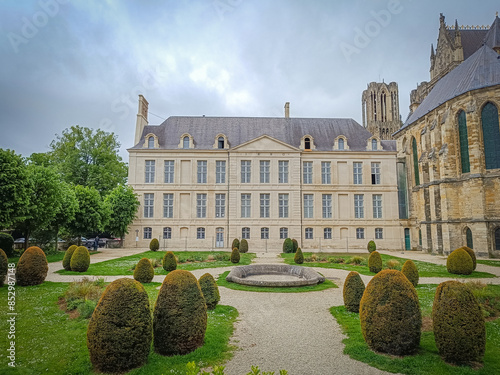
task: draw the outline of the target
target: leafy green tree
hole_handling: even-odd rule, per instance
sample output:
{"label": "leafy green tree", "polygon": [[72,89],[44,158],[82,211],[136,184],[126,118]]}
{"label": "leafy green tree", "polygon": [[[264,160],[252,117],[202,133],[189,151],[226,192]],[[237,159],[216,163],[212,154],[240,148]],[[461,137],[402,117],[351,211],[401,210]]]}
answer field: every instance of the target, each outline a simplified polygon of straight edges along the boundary
{"label": "leafy green tree", "polygon": [[77,211],[79,207],[78,202],[76,196],[75,190],[72,186],[65,183],[61,182],[58,200],[58,205],[55,210],[55,214],[53,219],[50,224],[50,228],[52,229],[52,234],[55,239],[55,247],[57,250],[57,240],[58,242],[60,228],[64,227],[70,222],[74,220]]}
{"label": "leafy green tree", "polygon": [[140,203],[131,186],[127,186],[119,185],[111,191],[109,195],[105,199],[111,213],[109,222],[105,228],[106,231],[115,236],[119,237],[122,245],[124,235],[128,233],[128,227],[135,218]]}
{"label": "leafy green tree", "polygon": [[53,162],[62,174],[65,181],[72,184],[93,187],[103,196],[107,194],[115,187],[119,184],[125,184],[127,175],[127,167],[118,154],[120,145],[114,133],[108,133],[101,130],[94,131],[89,128],[77,126],[73,126],[63,131],[50,145],[52,149],[51,156]]}

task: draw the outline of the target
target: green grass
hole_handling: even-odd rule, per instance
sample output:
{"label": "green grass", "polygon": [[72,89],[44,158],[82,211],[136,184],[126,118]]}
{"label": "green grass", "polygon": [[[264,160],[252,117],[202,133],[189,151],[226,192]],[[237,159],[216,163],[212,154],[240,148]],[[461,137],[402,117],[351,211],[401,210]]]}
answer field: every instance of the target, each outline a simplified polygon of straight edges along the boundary
{"label": "green grass", "polygon": [[500,267],[500,260],[486,260],[478,259],[476,260],[477,264],[487,265],[489,266]]}
{"label": "green grass", "polygon": [[[500,319],[486,323],[487,343],[483,362],[485,366],[477,370],[463,366],[459,367],[446,364],[439,356],[432,331],[422,332],[419,351],[416,355],[403,357],[389,356],[372,352],[365,343],[360,329],[359,314],[346,311],[344,306],[330,308],[332,315],[336,318],[347,338],[342,341],[345,345],[344,353],[355,359],[385,371],[411,375],[473,375],[500,374],[500,357],[497,350],[500,346]],[[417,288],[423,316],[430,316],[432,309],[432,303],[437,285],[419,285]],[[488,286],[496,295],[500,297],[500,286]]]}
{"label": "green grass", "polygon": [[[46,255],[46,256],[48,263],[61,262],[62,262],[63,259],[65,254],[65,251],[58,251],[57,253],[51,254]],[[9,263],[14,263],[17,265],[18,262],[20,257],[18,256],[14,257],[8,258]],[[89,251],[89,254],[92,255],[100,253],[100,251]]]}
{"label": "green grass", "polygon": [[[360,256],[366,259],[359,265],[354,265],[342,263],[322,262],[308,262],[304,261],[303,266],[323,268],[327,268],[342,269],[352,271],[356,271],[361,274],[366,275],[375,275],[374,273],[370,272],[367,263],[369,255],[368,253],[355,254],[355,253],[348,254],[344,253],[314,253],[319,259],[342,258],[346,260],[354,256]],[[490,273],[475,271],[470,275],[457,275],[448,273],[446,266],[415,260],[413,260],[418,269],[420,277],[435,277],[458,278],[491,278],[496,276]],[[407,259],[406,258],[389,255],[381,254],[384,269],[385,268],[388,260],[397,260],[400,264],[400,268]],[[281,255],[284,259],[286,264],[294,264],[294,254],[288,254],[282,253]],[[309,252],[304,254],[305,258],[310,257],[313,253]]]}
{"label": "green grass", "polygon": [[[46,282],[40,285],[31,287],[16,287],[16,339],[16,360],[17,368],[7,372],[7,360],[3,352],[1,357],[3,362],[0,366],[0,373],[19,374],[27,375],[47,373],[54,374],[93,374],[86,344],[86,333],[88,321],[82,318],[70,319],[68,315],[59,309],[57,303],[58,298],[67,290],[69,283],[56,283]],[[232,306],[217,306],[216,310],[208,312],[208,327],[206,333],[204,346],[185,356],[162,357],[151,350],[147,365],[128,374],[185,374],[186,364],[192,361],[200,363],[202,367],[221,364],[232,356],[232,347],[229,342],[238,313]],[[144,284],[150,298],[150,303],[153,307],[158,293],[159,283]],[[6,344],[8,328],[6,313],[0,321],[0,331],[6,334],[2,342]],[[0,289],[0,300],[7,301],[7,286]]]}
{"label": "green grass", "polygon": [[323,283],[315,285],[298,287],[262,287],[243,285],[231,282],[226,281],[226,278],[230,271],[226,271],[219,276],[217,282],[218,286],[224,287],[235,290],[247,291],[254,292],[262,292],[285,293],[299,293],[308,292],[319,291],[331,288],[338,288],[338,286],[330,280],[326,279]]}
{"label": "green grass", "polygon": [[[99,275],[106,276],[129,275],[133,275],[133,267],[138,263],[141,258],[155,259],[162,259],[166,251],[147,251],[142,253],[101,262],[97,263],[91,264],[86,272],[81,273],[72,271],[67,271],[62,269],[56,272],[65,275]],[[235,265],[229,261],[230,252],[221,251],[207,252],[203,251],[199,252],[187,251],[175,252],[173,253],[181,259],[189,259],[194,261],[192,262],[178,264],[177,269],[181,269],[190,271],[200,269],[226,267]],[[255,253],[243,253],[241,257],[239,265],[248,265],[255,256]],[[219,260],[207,262],[201,260],[206,260],[209,255],[215,256],[220,255],[226,255],[227,260]],[[156,275],[166,275],[167,273],[161,266],[154,269]]]}

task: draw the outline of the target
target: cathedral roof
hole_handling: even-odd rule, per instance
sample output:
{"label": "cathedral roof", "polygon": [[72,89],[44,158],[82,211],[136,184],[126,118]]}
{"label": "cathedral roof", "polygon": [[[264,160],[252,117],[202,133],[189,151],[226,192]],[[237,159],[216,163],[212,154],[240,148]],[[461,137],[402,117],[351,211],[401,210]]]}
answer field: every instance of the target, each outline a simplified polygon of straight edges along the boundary
{"label": "cathedral roof", "polygon": [[[185,117],[173,116],[164,121],[161,125],[155,126],[149,125],[145,127],[139,143],[131,149],[141,149],[147,135],[151,133],[157,135],[160,149],[177,150],[182,134],[190,134],[193,138],[195,149],[212,150],[217,136],[221,134],[225,135],[231,148],[255,139],[263,135],[267,135],[296,148],[300,147],[301,139],[306,135],[312,136],[316,151],[332,151],[335,138],[341,135],[345,136],[350,151],[367,151],[367,140],[372,137],[371,133],[353,119],[335,118],[280,118],[258,117]],[[383,150],[396,151],[395,141],[381,141]]]}
{"label": "cathedral roof", "polygon": [[[488,32],[488,30],[484,29],[460,29],[461,40],[463,49],[464,60],[468,59],[471,56],[482,46],[484,39]],[[454,29],[450,29],[449,32],[451,37],[454,37],[455,31]]]}
{"label": "cathedral roof", "polygon": [[498,16],[498,14],[484,39],[484,44],[488,46],[493,49],[496,48],[500,48],[500,20]]}

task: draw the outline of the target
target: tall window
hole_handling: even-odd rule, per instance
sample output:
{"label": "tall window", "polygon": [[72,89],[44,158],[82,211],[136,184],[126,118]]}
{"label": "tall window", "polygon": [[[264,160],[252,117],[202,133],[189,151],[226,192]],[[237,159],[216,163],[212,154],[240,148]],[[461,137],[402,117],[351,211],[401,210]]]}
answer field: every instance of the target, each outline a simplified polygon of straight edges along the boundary
{"label": "tall window", "polygon": [[356,228],[356,238],[358,239],[362,239],[366,238],[364,236],[364,228]]}
{"label": "tall window", "polygon": [[197,239],[205,239],[205,228],[201,227],[197,228]]}
{"label": "tall window", "polygon": [[279,183],[288,183],[288,161],[279,161],[278,163]]}
{"label": "tall window", "polygon": [[144,196],[144,217],[147,218],[152,218],[154,215],[154,194],[150,193],[145,193]]}
{"label": "tall window", "polygon": [[324,239],[332,239],[332,228],[324,228]]}
{"label": "tall window", "polygon": [[310,138],[306,137],[304,140],[304,149],[307,150],[311,150],[311,143]]}
{"label": "tall window", "polygon": [[270,194],[260,194],[260,217],[263,218],[269,218],[270,216]]}
{"label": "tall window", "polygon": [[383,239],[383,228],[375,228],[375,239]]}
{"label": "tall window", "polygon": [[172,218],[173,216],[173,194],[171,193],[165,193],[167,194],[163,194],[163,217],[166,218]]}
{"label": "tall window", "polygon": [[460,145],[460,149],[461,165],[462,173],[469,173],[470,171],[469,155],[468,136],[466,118],[465,111],[461,110],[458,115],[459,140]]}
{"label": "tall window", "polygon": [[144,239],[152,239],[152,228],[150,227],[145,227],[143,231],[143,235]]}
{"label": "tall window", "polygon": [[174,183],[174,161],[172,160],[166,160],[164,163],[164,182],[167,183]]}
{"label": "tall window", "polygon": [[242,239],[248,239],[246,240],[250,239],[250,228],[246,227],[242,228]]}
{"label": "tall window", "polygon": [[270,163],[270,161],[260,161],[260,183],[269,183]]}
{"label": "tall window", "polygon": [[331,184],[331,162],[321,162],[322,180],[322,184]]}
{"label": "tall window", "polygon": [[314,214],[313,210],[314,206],[314,198],[313,194],[304,194],[304,218],[313,218]]}
{"label": "tall window", "polygon": [[364,195],[362,194],[355,194],[354,197],[354,202],[355,218],[364,218],[364,203],[363,205]]}
{"label": "tall window", "polygon": [[216,161],[216,183],[220,184],[224,184],[225,183],[226,169],[226,161]]}
{"label": "tall window", "polygon": [[281,228],[280,229],[280,239],[284,239],[288,238],[288,228],[284,227],[283,227]]}
{"label": "tall window", "polygon": [[280,194],[278,195],[279,207],[279,218],[288,218],[289,213],[288,206],[289,198],[289,194]]}
{"label": "tall window", "polygon": [[381,183],[380,172],[380,162],[372,162],[371,165],[371,183],[374,184],[379,184]]}
{"label": "tall window", "polygon": [[500,168],[500,132],[498,114],[498,110],[496,106],[490,102],[483,107],[481,114],[481,118],[483,135],[484,147],[485,163],[486,169],[495,169]]}
{"label": "tall window", "polygon": [[495,245],[495,250],[500,250],[500,228],[497,228],[494,233]]}
{"label": "tall window", "polygon": [[323,218],[332,218],[332,195],[330,194],[323,194],[322,197],[322,210]]}
{"label": "tall window", "polygon": [[414,138],[412,138],[412,145],[413,161],[414,173],[414,177],[415,185],[420,185],[419,175],[418,158],[418,153],[416,139]]}
{"label": "tall window", "polygon": [[371,143],[372,147],[372,149],[373,151],[377,150],[377,141],[376,139],[372,139]]}
{"label": "tall window", "polygon": [[206,218],[206,208],[207,198],[207,194],[197,194],[197,218]]}
{"label": "tall window", "polygon": [[244,218],[250,218],[251,216],[251,194],[241,194],[241,217]]}
{"label": "tall window", "polygon": [[312,184],[313,162],[303,162],[303,183],[306,184]]}
{"label": "tall window", "polygon": [[153,160],[146,160],[145,163],[145,183],[154,183],[155,175],[155,161]]}
{"label": "tall window", "polygon": [[172,231],[170,227],[164,227],[163,230],[163,239],[171,239],[172,233]]}
{"label": "tall window", "polygon": [[313,228],[305,228],[305,239],[313,239]]}
{"label": "tall window", "polygon": [[382,195],[380,194],[374,194],[372,195],[373,207],[373,218],[382,218]]}
{"label": "tall window", "polygon": [[344,150],[344,140],[343,138],[339,138],[338,141],[338,149],[340,150]]}
{"label": "tall window", "polygon": [[262,228],[261,229],[261,239],[269,239],[269,228],[264,228],[266,227]]}
{"label": "tall window", "polygon": [[200,185],[201,184],[207,183],[207,161],[198,161],[197,164],[197,181]]}
{"label": "tall window", "polygon": [[362,162],[354,162],[353,165],[353,180],[354,184],[362,184]]}
{"label": "tall window", "polygon": [[474,248],[473,244],[473,240],[472,233],[470,229],[471,228],[466,228],[466,246],[472,249]]}
{"label": "tall window", "polygon": [[218,138],[218,148],[220,149],[224,149],[225,145],[224,146],[225,141],[224,143],[224,136],[223,138],[222,136]]}
{"label": "tall window", "polygon": [[190,144],[190,140],[188,136],[185,136],[183,139],[183,149],[189,149]]}
{"label": "tall window", "polygon": [[250,183],[251,179],[251,161],[241,161],[241,183]]}
{"label": "tall window", "polygon": [[215,217],[217,218],[221,218],[225,217],[225,194],[216,194],[215,197]]}
{"label": "tall window", "polygon": [[149,138],[148,136],[148,148],[154,148],[154,137],[150,136]]}

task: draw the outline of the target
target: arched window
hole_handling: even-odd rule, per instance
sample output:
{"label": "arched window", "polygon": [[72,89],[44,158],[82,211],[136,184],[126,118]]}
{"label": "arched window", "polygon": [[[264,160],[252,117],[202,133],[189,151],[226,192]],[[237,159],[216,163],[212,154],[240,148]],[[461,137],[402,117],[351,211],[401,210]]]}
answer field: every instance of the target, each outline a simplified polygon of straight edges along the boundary
{"label": "arched window", "polygon": [[467,227],[466,230],[466,246],[472,249],[473,249],[473,242],[472,233],[470,229],[470,228]]}
{"label": "arched window", "polygon": [[500,132],[498,114],[498,110],[496,106],[490,102],[483,107],[481,114],[484,147],[485,163],[486,169],[495,169],[500,168]]}
{"label": "arched window", "polygon": [[163,239],[171,239],[171,237],[172,231],[170,227],[164,227],[163,230]]}
{"label": "arched window", "polygon": [[376,139],[372,139],[371,143],[372,145],[372,149],[373,151],[377,150],[377,141]]}
{"label": "arched window", "polygon": [[189,149],[190,141],[189,136],[185,136],[183,139],[183,149]]}
{"label": "arched window", "polygon": [[412,140],[413,165],[414,167],[414,179],[415,185],[420,185],[419,175],[418,160],[418,155],[416,139],[414,137]]}
{"label": "arched window", "polygon": [[338,149],[340,150],[344,150],[344,139],[342,138],[341,137],[338,141]]}
{"label": "arched window", "polygon": [[495,250],[500,250],[500,227],[496,229],[494,234],[495,244]]}
{"label": "arched window", "polygon": [[465,111],[461,110],[458,115],[459,140],[460,145],[460,149],[461,165],[462,173],[469,173],[470,171],[469,154],[468,137],[466,120],[466,116]]}
{"label": "arched window", "polygon": [[154,148],[154,137],[152,136],[151,135],[148,139],[148,148]]}
{"label": "arched window", "polygon": [[307,150],[311,150],[311,143],[310,138],[305,138],[304,141],[304,149]]}
{"label": "arched window", "polygon": [[222,136],[218,138],[218,149],[224,149],[225,145],[224,144],[224,136],[223,138]]}

